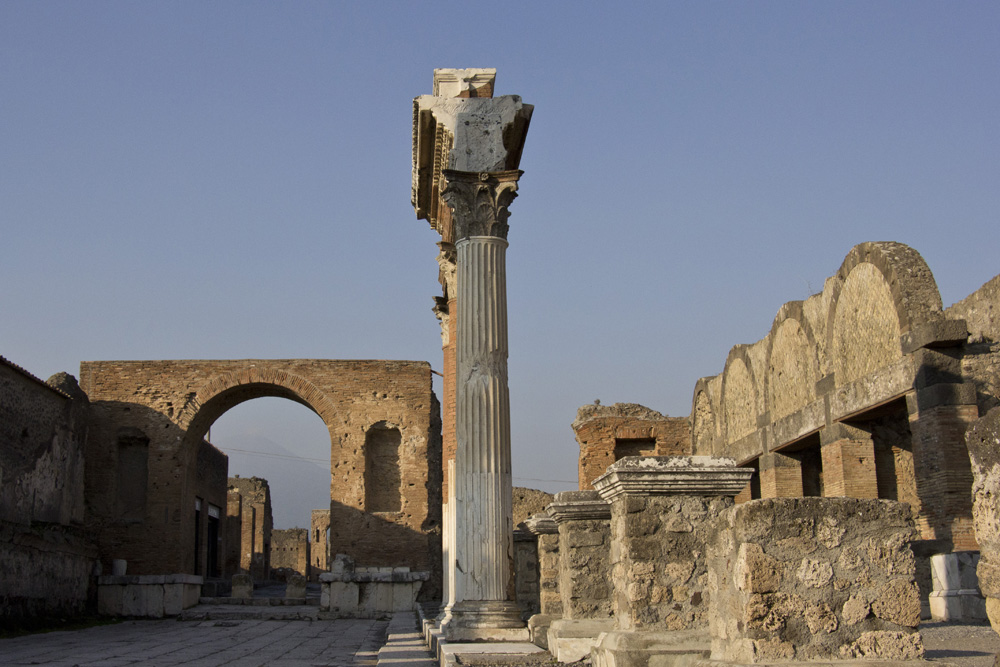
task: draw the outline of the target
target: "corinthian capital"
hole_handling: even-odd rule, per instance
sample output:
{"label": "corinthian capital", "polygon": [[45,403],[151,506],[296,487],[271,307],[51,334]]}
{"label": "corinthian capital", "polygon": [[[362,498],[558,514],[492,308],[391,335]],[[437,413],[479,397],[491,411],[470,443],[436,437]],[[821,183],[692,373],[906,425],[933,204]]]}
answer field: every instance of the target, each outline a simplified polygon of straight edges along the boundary
{"label": "corinthian capital", "polygon": [[508,230],[509,205],[516,196],[517,183],[522,171],[516,170],[489,172],[468,172],[453,170],[444,170],[443,175],[446,181],[446,186],[441,195],[443,199],[452,211],[455,241],[474,236],[492,236],[506,239]]}

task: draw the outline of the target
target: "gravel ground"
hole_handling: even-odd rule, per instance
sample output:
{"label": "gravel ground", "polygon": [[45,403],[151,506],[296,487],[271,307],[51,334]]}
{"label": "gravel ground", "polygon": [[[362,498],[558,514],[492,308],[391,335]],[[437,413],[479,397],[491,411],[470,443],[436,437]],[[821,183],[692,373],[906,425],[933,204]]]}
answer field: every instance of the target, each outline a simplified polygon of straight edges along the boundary
{"label": "gravel ground", "polygon": [[926,653],[925,657],[929,660],[952,663],[964,667],[993,667],[996,656],[1000,651],[1000,637],[988,624],[982,625],[950,624],[939,622],[922,622],[920,626]]}

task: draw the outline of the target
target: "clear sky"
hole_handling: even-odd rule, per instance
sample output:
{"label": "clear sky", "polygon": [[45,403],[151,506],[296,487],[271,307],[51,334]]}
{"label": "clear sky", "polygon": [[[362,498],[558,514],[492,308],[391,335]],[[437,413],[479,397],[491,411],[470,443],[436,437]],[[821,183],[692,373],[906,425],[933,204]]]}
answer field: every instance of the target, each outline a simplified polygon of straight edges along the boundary
{"label": "clear sky", "polygon": [[[0,353],[42,378],[63,370],[77,374],[80,360],[203,358],[387,358],[441,361],[439,329],[431,311],[437,286],[436,235],[410,208],[411,99],[430,92],[435,67],[497,67],[497,94],[518,94],[536,107],[524,152],[519,196],[512,207],[508,275],[514,483],[552,490],[572,488],[578,451],[569,424],[584,403],[638,402],[671,415],[688,415],[696,379],[721,372],[729,347],[764,337],[780,305],[818,292],[854,244],[891,239],[912,245],[925,257],[949,306],[1000,271],[1000,2],[977,2],[374,2],[64,2],[0,0]],[[231,473],[273,475],[286,463],[311,479],[329,455],[323,422],[296,403],[259,399],[228,412],[213,428],[212,441],[231,452]],[[294,481],[275,491],[276,505],[319,506],[327,493],[321,482],[304,491]],[[316,459],[314,463],[239,453],[236,448]],[[278,527],[307,521],[302,509],[286,520],[277,508]]]}

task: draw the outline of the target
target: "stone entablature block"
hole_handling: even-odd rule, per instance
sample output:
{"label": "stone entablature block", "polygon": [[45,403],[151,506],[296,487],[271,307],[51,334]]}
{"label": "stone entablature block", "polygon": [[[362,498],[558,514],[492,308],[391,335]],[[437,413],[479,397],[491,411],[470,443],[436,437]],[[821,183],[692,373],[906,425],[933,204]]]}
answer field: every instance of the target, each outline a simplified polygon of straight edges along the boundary
{"label": "stone entablature block", "polygon": [[733,459],[704,456],[686,457],[625,457],[611,466],[606,473],[594,481],[595,488],[602,498],[609,502],[622,495],[652,496],[660,495],[736,496],[749,482],[754,470],[750,468],[737,468]]}
{"label": "stone entablature block", "polygon": [[547,511],[556,525],[571,521],[592,520],[607,520],[611,518],[611,507],[596,491],[571,491],[557,493],[554,502],[548,506]]}

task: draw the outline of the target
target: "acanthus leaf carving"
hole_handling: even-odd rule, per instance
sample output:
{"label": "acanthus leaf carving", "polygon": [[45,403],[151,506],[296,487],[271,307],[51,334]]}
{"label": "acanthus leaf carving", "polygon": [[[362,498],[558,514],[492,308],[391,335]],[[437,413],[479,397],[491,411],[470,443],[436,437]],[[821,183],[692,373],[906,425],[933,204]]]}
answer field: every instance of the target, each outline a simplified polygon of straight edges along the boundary
{"label": "acanthus leaf carving", "polygon": [[517,195],[517,182],[522,172],[518,170],[495,172],[466,172],[446,169],[443,173],[446,185],[440,196],[452,210],[455,242],[473,236],[491,236],[506,239],[508,231],[509,206]]}

